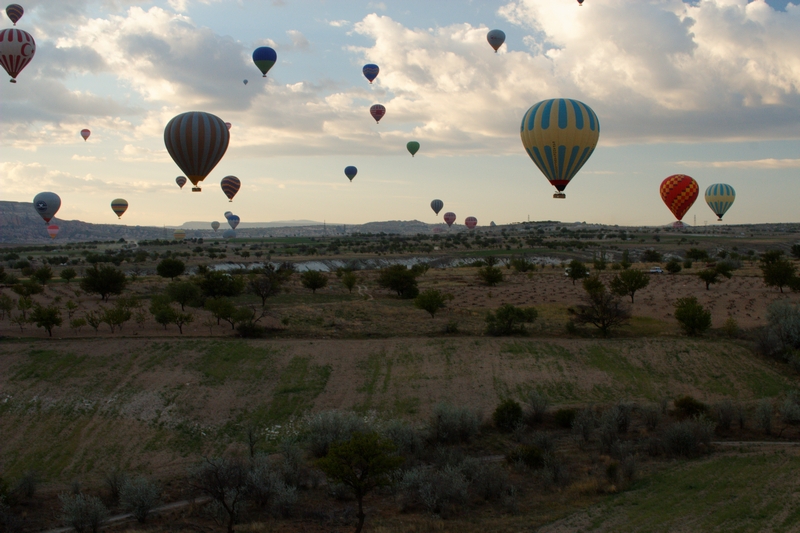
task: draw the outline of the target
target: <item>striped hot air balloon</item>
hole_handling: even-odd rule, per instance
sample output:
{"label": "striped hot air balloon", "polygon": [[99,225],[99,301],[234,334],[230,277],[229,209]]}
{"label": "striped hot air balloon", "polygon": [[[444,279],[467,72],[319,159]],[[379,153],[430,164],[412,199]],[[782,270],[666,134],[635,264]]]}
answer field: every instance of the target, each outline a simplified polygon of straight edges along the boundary
{"label": "striped hot air balloon", "polygon": [[111,207],[114,213],[121,219],[121,216],[125,213],[128,208],[128,202],[124,199],[118,198],[111,201]]}
{"label": "striped hot air balloon", "polygon": [[24,11],[23,7],[17,4],[9,4],[6,9],[6,14],[12,22],[15,26],[17,22],[23,15]]}
{"label": "striped hot air balloon", "polygon": [[734,202],[736,194],[732,186],[725,184],[713,184],[706,189],[705,194],[705,201],[712,210],[718,217],[718,221],[722,221],[723,216]]}
{"label": "striped hot air balloon", "polygon": [[58,235],[58,234],[60,230],[59,226],[55,225],[48,225],[47,227],[47,231],[52,240],[53,239]]}
{"label": "striped hot air balloon", "polygon": [[211,224],[211,226],[215,233],[216,233],[220,226],[220,223],[217,221],[213,221]]}
{"label": "striped hot air balloon", "polygon": [[386,113],[386,109],[383,105],[379,104],[374,104],[376,105],[371,106],[370,111],[371,116],[376,120],[376,123],[379,123]]}
{"label": "striped hot air balloon", "polygon": [[667,177],[660,185],[660,192],[662,199],[678,221],[680,221],[691,207],[699,195],[699,187],[696,181],[688,175],[678,174]]}
{"label": "striped hot air balloon", "polygon": [[15,29],[0,29],[0,63],[6,71],[11,77],[11,83],[16,83],[16,78],[19,74],[33,58],[36,50],[36,45],[32,36],[23,30]]}
{"label": "striped hot air balloon", "polygon": [[600,128],[597,116],[586,104],[573,99],[551,99],[539,102],[530,108],[523,117],[521,125],[521,140],[528,154],[539,169],[558,191],[553,198],[565,198],[564,190],[592,154],[598,141]]}
{"label": "striped hot air balloon", "polygon": [[182,189],[186,183],[187,182],[187,178],[183,176],[177,176],[175,180],[176,184]]}
{"label": "striped hot air balloon", "polygon": [[185,231],[181,229],[178,229],[174,230],[173,235],[174,240],[181,240],[185,239],[186,235]]}
{"label": "striped hot air balloon", "polygon": [[240,217],[234,214],[233,214],[226,218],[231,228],[235,230],[238,225],[239,225],[240,221]]}
{"label": "striped hot air balloon", "polygon": [[241,184],[240,180],[234,176],[227,176],[221,180],[221,187],[223,192],[228,198],[231,203],[233,198],[236,195],[240,188]]}
{"label": "striped hot air balloon", "polygon": [[437,216],[439,212],[440,212],[444,205],[442,201],[438,199],[434,199],[431,203],[430,205],[432,209],[435,213]]}
{"label": "striped hot air balloon", "polygon": [[379,73],[380,70],[377,64],[367,64],[363,66],[362,71],[363,75],[367,78],[370,84],[372,83]]}
{"label": "striped hot air balloon", "polygon": [[220,161],[226,152],[230,140],[230,136],[224,122],[217,116],[208,113],[195,111],[181,114],[170,120],[164,131],[164,139],[166,147],[171,157],[193,185],[192,192],[201,192],[199,185]]}
{"label": "striped hot air balloon", "polygon": [[477,225],[478,220],[474,217],[471,216],[466,218],[464,223],[469,230],[474,229]]}
{"label": "striped hot air balloon", "polygon": [[443,215],[443,220],[447,223],[448,227],[452,226],[456,219],[456,215],[452,212],[448,212]]}

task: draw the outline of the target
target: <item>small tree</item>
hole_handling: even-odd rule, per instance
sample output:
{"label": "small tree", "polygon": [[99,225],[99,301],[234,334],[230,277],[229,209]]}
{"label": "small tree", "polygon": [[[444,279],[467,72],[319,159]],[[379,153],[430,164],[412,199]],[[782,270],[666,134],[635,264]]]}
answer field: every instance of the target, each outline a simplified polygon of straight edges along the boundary
{"label": "small tree", "polygon": [[519,308],[509,304],[503,304],[494,312],[487,312],[486,321],[487,326],[486,331],[488,335],[498,336],[520,334],[524,335],[526,333],[524,324],[534,322],[539,315],[535,308]]}
{"label": "small tree", "polygon": [[622,296],[630,296],[632,304],[634,301],[634,296],[637,291],[643,289],[649,285],[650,277],[642,271],[638,270],[625,270],[614,276],[610,283],[610,288],[613,293]]}
{"label": "small tree", "polygon": [[674,274],[678,273],[682,270],[682,266],[680,261],[676,258],[672,258],[667,263],[665,268],[670,274]]}
{"label": "small tree", "polygon": [[341,276],[341,280],[343,284],[348,290],[351,294],[353,289],[357,283],[358,279],[355,273],[351,271],[345,271]]}
{"label": "small tree", "polygon": [[97,533],[103,524],[108,520],[109,514],[107,509],[100,499],[95,496],[80,494],[62,494],[58,497],[62,505],[62,519],[79,533]]}
{"label": "small tree", "polygon": [[589,276],[589,272],[587,268],[584,263],[578,260],[572,260],[567,267],[567,271],[568,277],[572,280],[573,286],[576,281],[580,280]]}
{"label": "small tree", "polygon": [[43,285],[52,279],[53,275],[52,269],[48,265],[44,265],[36,269],[33,273],[31,277]]}
{"label": "small tree", "polygon": [[158,275],[165,278],[169,278],[172,280],[185,272],[185,264],[183,261],[173,258],[164,258],[157,266],[156,270]]}
{"label": "small tree", "polygon": [[218,505],[227,516],[227,533],[234,533],[234,527],[240,515],[246,496],[248,469],[241,459],[213,458],[205,459],[192,475],[191,484],[194,488],[207,496]]}
{"label": "small tree", "polygon": [[796,259],[800,259],[800,244],[793,244],[791,247],[790,252],[792,256]]}
{"label": "small tree", "polygon": [[369,492],[378,487],[391,485],[392,476],[404,462],[404,458],[395,455],[396,446],[390,441],[373,432],[365,433],[354,433],[348,441],[331,445],[326,456],[317,461],[317,465],[331,481],[347,485],[357,499],[358,507],[356,533],[361,533],[364,524],[365,516],[363,508],[363,499]]}
{"label": "small tree", "polygon": [[493,286],[503,281],[504,277],[501,269],[495,266],[488,265],[479,269],[477,273],[478,277],[488,286]]}
{"label": "small tree", "polygon": [[591,277],[583,282],[587,294],[584,299],[584,303],[568,310],[574,317],[575,322],[583,324],[591,324],[598,328],[603,337],[607,337],[612,329],[626,325],[631,315],[629,310],[625,307],[617,296],[606,290],[603,284],[598,285]]}
{"label": "small tree", "polygon": [[211,313],[219,326],[221,319],[231,324],[232,330],[235,326],[234,315],[236,314],[237,308],[233,302],[226,298],[214,298],[206,300],[204,308]]}
{"label": "small tree", "polygon": [[765,284],[771,287],[778,287],[781,293],[783,292],[783,287],[791,284],[794,277],[796,269],[792,262],[784,257],[782,250],[772,250],[762,254],[760,267],[762,271]]}
{"label": "small tree", "polygon": [[189,305],[195,307],[202,305],[202,292],[197,284],[190,281],[172,281],[167,285],[166,293],[172,301],[181,305],[181,311],[185,311],[185,305]]}
{"label": "small tree", "polygon": [[247,290],[261,299],[263,308],[267,299],[280,293],[283,285],[291,275],[292,271],[285,269],[280,269],[276,270],[272,265],[268,265],[259,271],[250,276],[247,285]]}
{"label": "small tree", "polygon": [[103,322],[103,318],[102,314],[96,311],[90,311],[86,313],[85,318],[86,322],[93,328],[97,335],[99,328]]}
{"label": "small tree", "polygon": [[161,491],[159,487],[154,483],[146,478],[141,477],[134,479],[126,479],[122,484],[119,491],[119,498],[122,505],[125,509],[132,513],[139,523],[145,523],[147,516],[150,512],[159,502]]}
{"label": "small tree", "polygon": [[400,298],[414,298],[419,294],[416,277],[421,273],[417,270],[409,269],[404,265],[391,265],[393,266],[381,269],[377,282],[380,287],[395,291]]}
{"label": "small tree", "polygon": [[706,289],[710,291],[710,285],[721,282],[721,276],[729,279],[732,277],[732,273],[727,265],[723,263],[719,263],[716,267],[702,270],[698,272],[698,276],[706,285]]}
{"label": "small tree", "polygon": [[41,327],[45,328],[51,338],[52,336],[52,329],[55,327],[60,327],[62,324],[62,319],[60,311],[57,306],[49,306],[45,307],[37,304],[34,308],[30,318],[31,322],[35,323],[37,327]]}
{"label": "small tree", "polygon": [[662,257],[660,253],[653,249],[649,249],[644,251],[641,256],[641,262],[662,262]]}
{"label": "small tree", "polygon": [[86,270],[85,275],[82,279],[80,285],[81,289],[90,293],[98,293],[103,301],[107,301],[110,295],[116,295],[121,294],[127,285],[127,278],[123,272],[111,266],[104,266],[98,267],[96,263],[94,266]]}
{"label": "small tree", "polygon": [[3,293],[0,293],[0,319],[5,319],[6,315],[10,317],[12,312],[15,307],[16,301],[9,296]]}
{"label": "small tree", "polygon": [[301,284],[306,288],[312,290],[312,294],[318,289],[326,287],[328,283],[328,278],[324,273],[319,271],[309,270],[301,274]]}
{"label": "small tree", "polygon": [[159,324],[166,330],[168,325],[176,322],[178,313],[173,309],[169,302],[168,297],[163,296],[157,296],[152,299],[149,309],[155,320]]}
{"label": "small tree", "polygon": [[419,309],[426,311],[431,314],[431,317],[434,318],[437,311],[445,306],[447,300],[452,300],[453,296],[434,289],[429,289],[420,293],[414,300],[414,305]]}
{"label": "small tree", "polygon": [[240,276],[233,276],[225,272],[205,270],[196,280],[206,298],[235,297],[242,293],[245,287],[244,279]]}
{"label": "small tree", "polygon": [[630,261],[630,255],[629,250],[624,250],[622,254],[622,257],[620,263],[619,262],[620,266],[623,270],[626,270],[632,266],[632,264]]}
{"label": "small tree", "polygon": [[194,319],[194,315],[190,313],[176,312],[175,315],[174,322],[179,330],[180,334],[182,334],[182,326],[192,323]]}
{"label": "small tree", "polygon": [[60,277],[66,281],[68,284],[73,279],[77,277],[77,272],[72,268],[67,268],[63,270],[62,270],[60,274]]}
{"label": "small tree", "polygon": [[22,297],[29,297],[37,294],[41,294],[44,290],[44,287],[37,281],[32,279],[33,280],[28,280],[12,285],[12,291],[13,291]]}
{"label": "small tree", "polygon": [[132,311],[125,305],[119,302],[113,308],[103,309],[102,316],[102,321],[109,325],[112,333],[114,333],[118,328],[121,332],[123,324],[132,318]]}
{"label": "small tree", "polygon": [[711,312],[704,309],[695,296],[677,299],[674,315],[687,335],[692,336],[699,336],[711,327]]}

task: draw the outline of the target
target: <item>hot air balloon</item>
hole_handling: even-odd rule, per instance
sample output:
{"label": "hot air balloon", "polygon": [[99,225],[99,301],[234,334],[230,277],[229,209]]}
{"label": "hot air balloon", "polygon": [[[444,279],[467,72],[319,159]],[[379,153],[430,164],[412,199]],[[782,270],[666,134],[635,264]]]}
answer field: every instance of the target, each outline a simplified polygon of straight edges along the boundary
{"label": "hot air balloon", "polygon": [[577,0],[579,4],[580,7],[582,7],[582,5],[584,1],[585,0]]}
{"label": "hot air balloon", "polygon": [[91,134],[91,131],[88,129],[82,129],[80,133],[80,134],[84,140],[86,142]]}
{"label": "hot air balloon", "polygon": [[34,56],[36,48],[35,42],[32,36],[23,30],[15,29],[4,29],[0,31],[0,63],[6,71],[11,77],[11,83],[16,83],[16,78],[20,72],[24,69]]}
{"label": "hot air balloon", "polygon": [[452,226],[456,219],[456,215],[452,212],[448,212],[443,215],[443,220],[447,223],[448,227]]}
{"label": "hot air balloon", "polygon": [[236,229],[240,222],[240,218],[236,215],[232,214],[227,219],[228,222],[232,229]]}
{"label": "hot air balloon", "polygon": [[521,140],[528,154],[542,173],[558,191],[553,198],[565,198],[564,189],[592,154],[599,137],[599,122],[595,113],[586,105],[576,100],[568,99],[551,99],[538,102],[526,112],[521,122]]}
{"label": "hot air balloon", "polygon": [[9,4],[6,9],[6,14],[12,22],[14,26],[16,23],[23,15],[24,11],[23,7],[17,4]]}
{"label": "hot air balloon", "polygon": [[245,86],[248,84],[248,80],[246,79],[245,80],[244,78],[243,83]]}
{"label": "hot air balloon", "polygon": [[367,64],[362,67],[362,72],[367,79],[372,85],[372,83],[379,73],[380,69],[379,69],[378,65],[372,64]]}
{"label": "hot air balloon", "polygon": [[697,183],[692,177],[685,175],[679,174],[670,176],[663,181],[660,186],[660,192],[662,199],[679,222],[696,200],[699,194],[699,188]]}
{"label": "hot air balloon", "polygon": [[487,40],[496,53],[499,48],[501,47],[504,42],[506,37],[504,32],[500,30],[495,29],[488,32],[487,35]]}
{"label": "hot air balloon", "polygon": [[356,176],[357,172],[357,168],[354,166],[347,166],[344,170],[344,172],[348,179],[352,182],[353,178]]}
{"label": "hot air balloon", "polygon": [[371,116],[376,120],[376,123],[379,123],[381,119],[386,114],[386,109],[383,105],[379,104],[374,104],[376,105],[371,106],[370,111]]}
{"label": "hot air balloon", "polygon": [[56,237],[60,230],[59,226],[55,225],[48,225],[47,227],[47,231],[52,240]]}
{"label": "hot air balloon", "polygon": [[267,47],[259,47],[253,52],[252,57],[255,64],[262,73],[263,77],[266,77],[267,72],[270,70],[277,60],[277,55],[274,49]]}
{"label": "hot air balloon", "polygon": [[477,225],[477,219],[474,217],[470,216],[465,219],[465,224],[467,228],[471,230],[474,229]]}
{"label": "hot air balloon", "polygon": [[420,147],[420,146],[419,142],[415,141],[411,141],[407,143],[407,149],[411,154],[413,158],[416,153],[417,153]]}
{"label": "hot air balloon", "polygon": [[33,206],[36,211],[43,219],[46,224],[53,218],[60,208],[61,204],[61,199],[57,194],[50,192],[41,192],[34,197],[33,202]]}
{"label": "hot air balloon", "polygon": [[211,224],[211,226],[215,233],[216,233],[220,226],[220,223],[217,221],[213,221]]}
{"label": "hot air balloon", "polygon": [[712,210],[718,217],[718,221],[722,221],[723,216],[732,205],[735,199],[735,190],[730,185],[724,184],[713,184],[706,189],[705,194],[705,201]]}
{"label": "hot air balloon", "polygon": [[442,201],[438,199],[434,199],[431,203],[430,205],[432,209],[435,213],[437,216],[443,207],[443,201]]}
{"label": "hot air balloon", "polygon": [[181,229],[178,229],[174,230],[173,235],[174,240],[181,240],[185,239],[186,235],[185,231]]}
{"label": "hot air balloon", "polygon": [[233,198],[236,195],[240,188],[241,184],[240,180],[234,176],[227,176],[221,180],[221,188],[224,193],[228,198],[231,203]]}
{"label": "hot air balloon", "polygon": [[223,121],[214,115],[203,112],[188,112],[179,115],[170,120],[164,130],[164,139],[166,147],[170,155],[177,165],[194,185],[192,192],[200,192],[199,183],[204,180],[225,154],[230,140],[230,135]]}
{"label": "hot air balloon", "polygon": [[175,180],[176,184],[182,189],[186,183],[187,182],[187,178],[183,176],[177,176]]}
{"label": "hot air balloon", "polygon": [[234,214],[230,211],[226,211],[224,214],[224,217],[227,219]]}
{"label": "hot air balloon", "polygon": [[230,122],[226,122],[224,123],[226,127],[229,131],[230,131],[232,124]]}
{"label": "hot air balloon", "polygon": [[229,229],[224,231],[222,235],[224,239],[228,239],[235,238],[236,234],[235,230],[231,229]]}
{"label": "hot air balloon", "polygon": [[114,213],[121,219],[121,217],[126,211],[128,207],[128,203],[125,199],[118,198],[111,201],[111,207]]}

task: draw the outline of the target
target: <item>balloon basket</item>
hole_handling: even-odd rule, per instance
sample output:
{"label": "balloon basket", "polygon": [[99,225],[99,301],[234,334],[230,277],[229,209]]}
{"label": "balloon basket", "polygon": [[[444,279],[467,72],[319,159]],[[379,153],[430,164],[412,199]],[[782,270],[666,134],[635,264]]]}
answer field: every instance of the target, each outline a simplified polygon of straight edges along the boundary
{"label": "balloon basket", "polygon": [[199,187],[192,187],[192,192],[201,192],[201,188]]}
{"label": "balloon basket", "polygon": [[561,192],[558,192],[553,195],[553,198],[560,199],[565,199],[566,197],[565,193]]}
{"label": "balloon basket", "polygon": [[11,79],[10,82],[11,83],[17,83],[15,79]]}

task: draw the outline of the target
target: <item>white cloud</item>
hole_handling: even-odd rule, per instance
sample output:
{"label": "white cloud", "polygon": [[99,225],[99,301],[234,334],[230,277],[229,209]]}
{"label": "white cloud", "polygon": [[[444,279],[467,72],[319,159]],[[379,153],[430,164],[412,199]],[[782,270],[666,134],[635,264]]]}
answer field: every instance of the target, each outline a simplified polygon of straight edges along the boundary
{"label": "white cloud", "polygon": [[305,50],[309,48],[310,44],[308,40],[300,31],[296,30],[288,30],[286,33],[290,38],[292,42],[292,49]]}
{"label": "white cloud", "polygon": [[781,159],[767,158],[769,159],[751,160],[723,161],[681,161],[677,164],[688,166],[699,167],[722,168],[733,168],[746,169],[750,168],[761,169],[775,169],[800,168],[800,159]]}
{"label": "white cloud", "polygon": [[351,25],[350,21],[345,20],[341,19],[343,20],[336,20],[328,21],[328,24],[333,27],[342,27]]}

